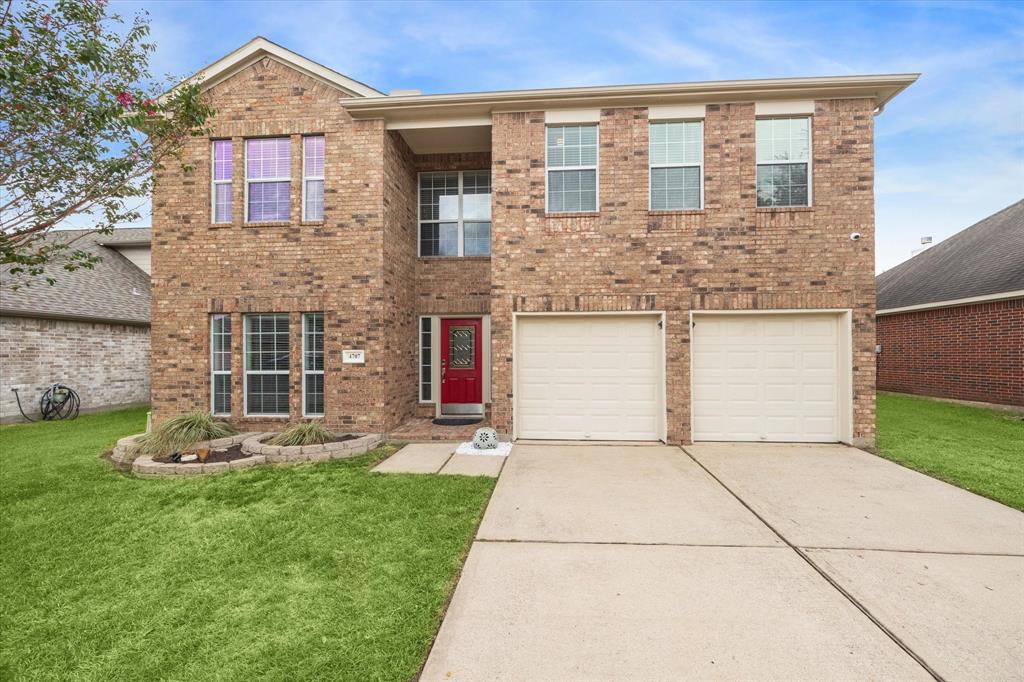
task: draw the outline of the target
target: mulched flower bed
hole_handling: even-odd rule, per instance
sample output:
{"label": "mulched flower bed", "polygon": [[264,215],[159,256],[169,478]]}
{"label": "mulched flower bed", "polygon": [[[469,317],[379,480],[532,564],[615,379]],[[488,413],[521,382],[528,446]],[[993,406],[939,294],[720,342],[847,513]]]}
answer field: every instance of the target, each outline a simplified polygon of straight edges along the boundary
{"label": "mulched flower bed", "polygon": [[[223,462],[229,462],[250,456],[242,452],[242,444],[238,443],[225,448],[212,449],[205,461],[179,462],[183,464],[204,464]],[[164,456],[154,456],[153,461],[161,463],[173,463],[169,455]]]}

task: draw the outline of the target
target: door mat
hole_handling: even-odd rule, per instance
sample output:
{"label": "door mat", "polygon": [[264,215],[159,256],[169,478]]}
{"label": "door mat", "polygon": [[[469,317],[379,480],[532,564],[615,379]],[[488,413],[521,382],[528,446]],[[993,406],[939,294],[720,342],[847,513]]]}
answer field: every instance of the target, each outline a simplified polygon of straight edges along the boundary
{"label": "door mat", "polygon": [[481,418],[437,418],[432,421],[433,424],[441,426],[465,426],[483,422]]}

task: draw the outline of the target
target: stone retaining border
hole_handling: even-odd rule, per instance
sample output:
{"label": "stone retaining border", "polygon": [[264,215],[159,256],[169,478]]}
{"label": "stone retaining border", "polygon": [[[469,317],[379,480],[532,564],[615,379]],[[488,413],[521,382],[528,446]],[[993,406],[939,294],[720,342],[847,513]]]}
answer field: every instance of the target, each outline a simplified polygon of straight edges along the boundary
{"label": "stone retaining border", "polygon": [[142,433],[120,439],[109,457],[116,465],[126,468],[130,466],[132,473],[142,478],[221,473],[225,471],[243,469],[267,463],[286,463],[348,458],[363,454],[383,441],[381,434],[366,434],[354,439],[321,445],[284,447],[267,445],[262,442],[278,434],[272,432],[249,432],[195,444],[190,449],[208,448],[212,449],[229,447],[240,443],[246,457],[229,462],[201,463],[169,463],[155,462],[150,455],[140,456],[133,461],[129,459],[132,446]]}

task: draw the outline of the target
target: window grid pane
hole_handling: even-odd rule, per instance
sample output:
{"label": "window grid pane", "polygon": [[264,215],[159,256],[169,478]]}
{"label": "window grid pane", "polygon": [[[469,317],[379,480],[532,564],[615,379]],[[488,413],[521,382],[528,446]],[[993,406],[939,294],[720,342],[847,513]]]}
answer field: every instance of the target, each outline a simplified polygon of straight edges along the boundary
{"label": "window grid pane", "polygon": [[309,136],[303,138],[304,150],[304,172],[307,178],[324,178],[324,148],[325,140],[324,136]]}
{"label": "window grid pane", "polygon": [[421,173],[419,177],[419,196],[420,218],[419,244],[421,256],[490,256],[491,183],[490,171],[470,171],[458,172],[438,171]]}
{"label": "window grid pane", "polygon": [[650,138],[649,142],[650,162],[652,166],[677,165],[693,165],[700,164],[702,160],[703,134],[703,123],[700,121],[654,123],[650,124]]}
{"label": "window grid pane", "polygon": [[288,399],[290,358],[289,337],[289,314],[255,314],[245,316],[245,330],[246,352],[245,356],[246,380],[246,414],[288,415],[289,411]]}
{"label": "window grid pane", "polygon": [[212,174],[213,210],[213,223],[231,223],[231,204],[233,165],[232,140],[215,140],[212,147],[213,166]]}
{"label": "window grid pane", "polygon": [[253,182],[249,184],[249,207],[248,218],[250,222],[271,221],[284,221],[289,219],[290,213],[290,182]]}
{"label": "window grid pane", "polygon": [[757,205],[762,207],[781,206],[808,206],[807,164],[800,163],[786,164],[763,164],[757,166]]}
{"label": "window grid pane", "polygon": [[427,317],[423,317],[420,321],[420,401],[432,401],[432,368],[431,364],[432,340],[432,327],[431,318]]}
{"label": "window grid pane", "polygon": [[216,314],[211,317],[211,374],[212,410],[214,414],[223,415],[231,413],[231,317],[226,314]]}
{"label": "window grid pane", "polygon": [[246,176],[247,180],[254,180],[285,179],[290,178],[290,138],[250,139],[246,141],[247,172]]}
{"label": "window grid pane", "polygon": [[651,210],[683,210],[700,208],[700,180],[701,168],[697,166],[651,168]]}
{"label": "window grid pane", "polygon": [[303,138],[304,205],[303,210],[303,219],[309,221],[322,220],[324,212],[323,202],[324,198],[324,150],[325,138],[321,136],[309,136]]}
{"label": "window grid pane", "polygon": [[304,219],[309,221],[322,220],[324,213],[324,180],[307,180],[306,185],[305,198]]}
{"label": "window grid pane", "polygon": [[214,185],[214,222],[219,223],[231,223],[231,218],[232,201],[231,199],[232,187],[230,182],[220,182]]}
{"label": "window grid pane", "polygon": [[304,413],[309,416],[318,416],[324,414],[324,378],[323,374],[324,366],[324,318],[323,313],[308,313],[304,315],[303,366]]}
{"label": "window grid pane", "polygon": [[596,211],[596,170],[561,170],[559,171],[549,171],[549,212],[565,212]]}

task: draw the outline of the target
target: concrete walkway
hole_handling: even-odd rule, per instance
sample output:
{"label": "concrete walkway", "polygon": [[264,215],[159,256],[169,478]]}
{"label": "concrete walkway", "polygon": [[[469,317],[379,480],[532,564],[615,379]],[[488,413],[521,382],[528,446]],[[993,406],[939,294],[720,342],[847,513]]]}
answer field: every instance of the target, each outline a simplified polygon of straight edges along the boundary
{"label": "concrete walkway", "polygon": [[687,447],[584,445],[518,445],[505,465],[422,676],[423,680],[916,679],[1021,679],[1024,668],[1024,514],[852,448],[833,446],[707,444]]}

